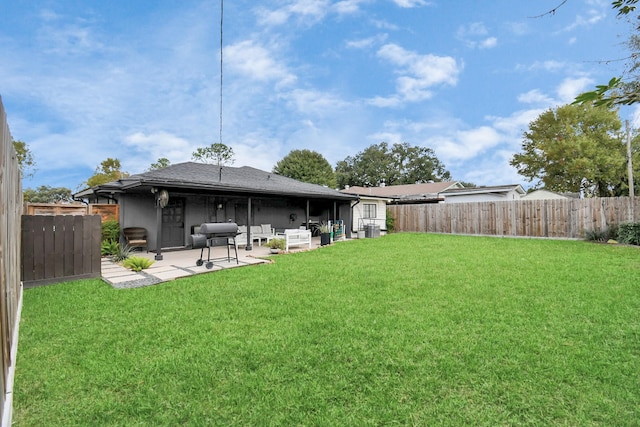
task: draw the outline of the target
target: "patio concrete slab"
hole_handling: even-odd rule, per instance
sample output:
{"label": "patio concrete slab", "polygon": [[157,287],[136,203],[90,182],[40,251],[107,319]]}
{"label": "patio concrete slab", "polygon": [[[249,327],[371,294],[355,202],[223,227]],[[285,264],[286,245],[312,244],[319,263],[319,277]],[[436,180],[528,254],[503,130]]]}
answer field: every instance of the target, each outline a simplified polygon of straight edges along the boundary
{"label": "patio concrete slab", "polygon": [[[268,247],[263,246],[254,246],[252,250],[248,251],[244,248],[238,248],[238,260],[235,259],[235,252],[231,252],[232,258],[228,259],[226,247],[212,247],[210,255],[206,249],[202,252],[203,260],[203,265],[198,266],[197,262],[201,259],[201,249],[190,249],[162,252],[162,260],[155,260],[156,253],[151,252],[137,252],[133,255],[154,260],[154,264],[149,268],[139,272],[129,270],[116,263],[114,263],[107,258],[102,259],[102,279],[115,288],[133,288],[152,285],[197,274],[212,273],[225,269],[243,267],[272,262],[267,258],[271,255]],[[314,238],[312,242],[312,250],[320,246],[319,238]],[[291,252],[297,252],[310,249],[306,248],[292,248]],[[208,259],[213,263],[212,268],[206,269]]]}

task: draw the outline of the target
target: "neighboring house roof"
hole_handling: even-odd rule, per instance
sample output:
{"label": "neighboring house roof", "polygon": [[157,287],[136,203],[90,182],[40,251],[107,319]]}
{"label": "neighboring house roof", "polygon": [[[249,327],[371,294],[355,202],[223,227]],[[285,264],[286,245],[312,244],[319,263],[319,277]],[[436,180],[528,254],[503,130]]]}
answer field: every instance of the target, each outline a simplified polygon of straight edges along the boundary
{"label": "neighboring house roof", "polygon": [[526,192],[520,184],[515,184],[513,185],[491,186],[474,187],[464,188],[453,188],[442,192],[446,197],[468,195],[484,194],[505,195],[511,191],[515,191],[523,196]]}
{"label": "neighboring house roof", "polygon": [[301,182],[294,179],[246,166],[240,167],[219,166],[215,165],[191,162],[186,162],[173,165],[160,169],[134,175],[77,193],[75,197],[81,198],[99,194],[145,191],[152,187],[174,189],[208,191],[216,191],[228,193],[236,193],[287,196],[352,200],[357,200],[355,196],[319,185]]}
{"label": "neighboring house roof", "polygon": [[339,190],[344,193],[353,194],[361,196],[366,196],[381,197],[395,199],[430,199],[437,198],[439,194],[450,188],[458,188],[462,186],[458,181],[446,181],[444,182],[423,183],[417,184],[395,185],[376,187],[365,187],[355,186]]}
{"label": "neighboring house roof", "polygon": [[566,199],[570,198],[565,195],[550,191],[542,189],[538,190],[535,190],[521,197],[521,199],[528,200],[538,200],[559,199]]}

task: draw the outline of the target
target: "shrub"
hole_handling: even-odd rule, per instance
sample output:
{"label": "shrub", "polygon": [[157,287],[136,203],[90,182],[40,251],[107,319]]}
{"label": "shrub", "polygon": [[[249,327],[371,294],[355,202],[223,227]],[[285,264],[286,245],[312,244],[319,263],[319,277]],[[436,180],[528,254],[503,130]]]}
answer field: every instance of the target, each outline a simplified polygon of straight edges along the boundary
{"label": "shrub", "polygon": [[265,245],[271,249],[275,249],[284,250],[286,245],[285,244],[285,239],[281,238],[273,238]]}
{"label": "shrub", "polygon": [[113,262],[120,262],[125,260],[130,257],[130,256],[132,252],[132,248],[128,245],[123,246],[125,247],[120,247],[118,244],[118,250],[113,254],[112,259]]}
{"label": "shrub", "polygon": [[620,224],[618,234],[618,241],[622,243],[634,245],[640,245],[640,223],[624,223]]}
{"label": "shrub", "polygon": [[320,225],[320,233],[323,234],[329,233],[331,232],[331,228],[330,225],[325,222],[322,222]]}
{"label": "shrub", "polygon": [[607,228],[603,229],[594,229],[585,231],[585,240],[591,241],[602,242],[606,242],[612,239],[618,239],[618,225],[612,225]]}
{"label": "shrub", "polygon": [[109,220],[102,222],[102,241],[110,241],[117,242],[119,241],[120,229],[119,222],[116,220]]}
{"label": "shrub", "polygon": [[386,214],[386,227],[387,233],[390,233],[394,231],[395,219],[389,209],[387,209]]}
{"label": "shrub", "polygon": [[122,262],[123,266],[137,272],[150,267],[155,261],[151,260],[147,258],[137,256],[133,256],[126,259]]}
{"label": "shrub", "polygon": [[120,246],[118,242],[110,240],[106,240],[101,243],[101,256],[107,256],[116,254],[118,251]]}

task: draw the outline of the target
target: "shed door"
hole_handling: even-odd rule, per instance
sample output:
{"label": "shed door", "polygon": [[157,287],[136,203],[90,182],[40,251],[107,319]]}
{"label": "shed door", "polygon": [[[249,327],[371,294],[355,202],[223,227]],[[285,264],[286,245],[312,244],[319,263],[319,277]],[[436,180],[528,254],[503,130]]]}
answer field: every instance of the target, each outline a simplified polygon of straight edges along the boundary
{"label": "shed door", "polygon": [[167,206],[162,211],[162,248],[177,247],[181,247],[185,246],[184,213],[185,199],[181,198],[170,197]]}

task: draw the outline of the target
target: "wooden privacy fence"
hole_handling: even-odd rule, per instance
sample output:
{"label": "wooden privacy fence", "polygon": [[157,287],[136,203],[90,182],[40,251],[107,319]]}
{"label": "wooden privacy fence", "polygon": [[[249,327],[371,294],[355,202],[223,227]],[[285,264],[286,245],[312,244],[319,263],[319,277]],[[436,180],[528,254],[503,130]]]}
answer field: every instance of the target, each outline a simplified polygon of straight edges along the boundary
{"label": "wooden privacy fence", "polygon": [[[585,232],[593,230],[603,230],[611,226],[630,221],[631,203],[628,197],[613,198],[530,200],[525,200],[490,202],[449,203],[406,205],[390,205],[389,209],[395,220],[394,229],[398,231],[411,232],[426,232],[458,234],[533,237],[565,238],[578,239],[584,238]],[[640,212],[640,202],[635,198],[635,212]]]}
{"label": "wooden privacy fence", "polygon": [[2,424],[7,426],[11,425],[12,407],[12,387],[17,347],[18,328],[22,294],[20,279],[20,221],[22,213],[22,196],[20,170],[6,118],[6,114],[0,97],[0,332],[0,349],[2,356],[0,379],[2,390],[2,404],[1,408]]}
{"label": "wooden privacy fence", "polygon": [[101,273],[101,219],[100,215],[82,216],[67,215],[57,216],[34,216],[22,215],[22,280],[25,288],[71,280],[87,278],[100,277]]}
{"label": "wooden privacy fence", "polygon": [[24,214],[29,215],[99,215],[102,217],[102,221],[119,219],[119,205],[115,204],[91,204],[87,205],[83,204],[66,204],[44,203],[26,203],[24,209]]}

